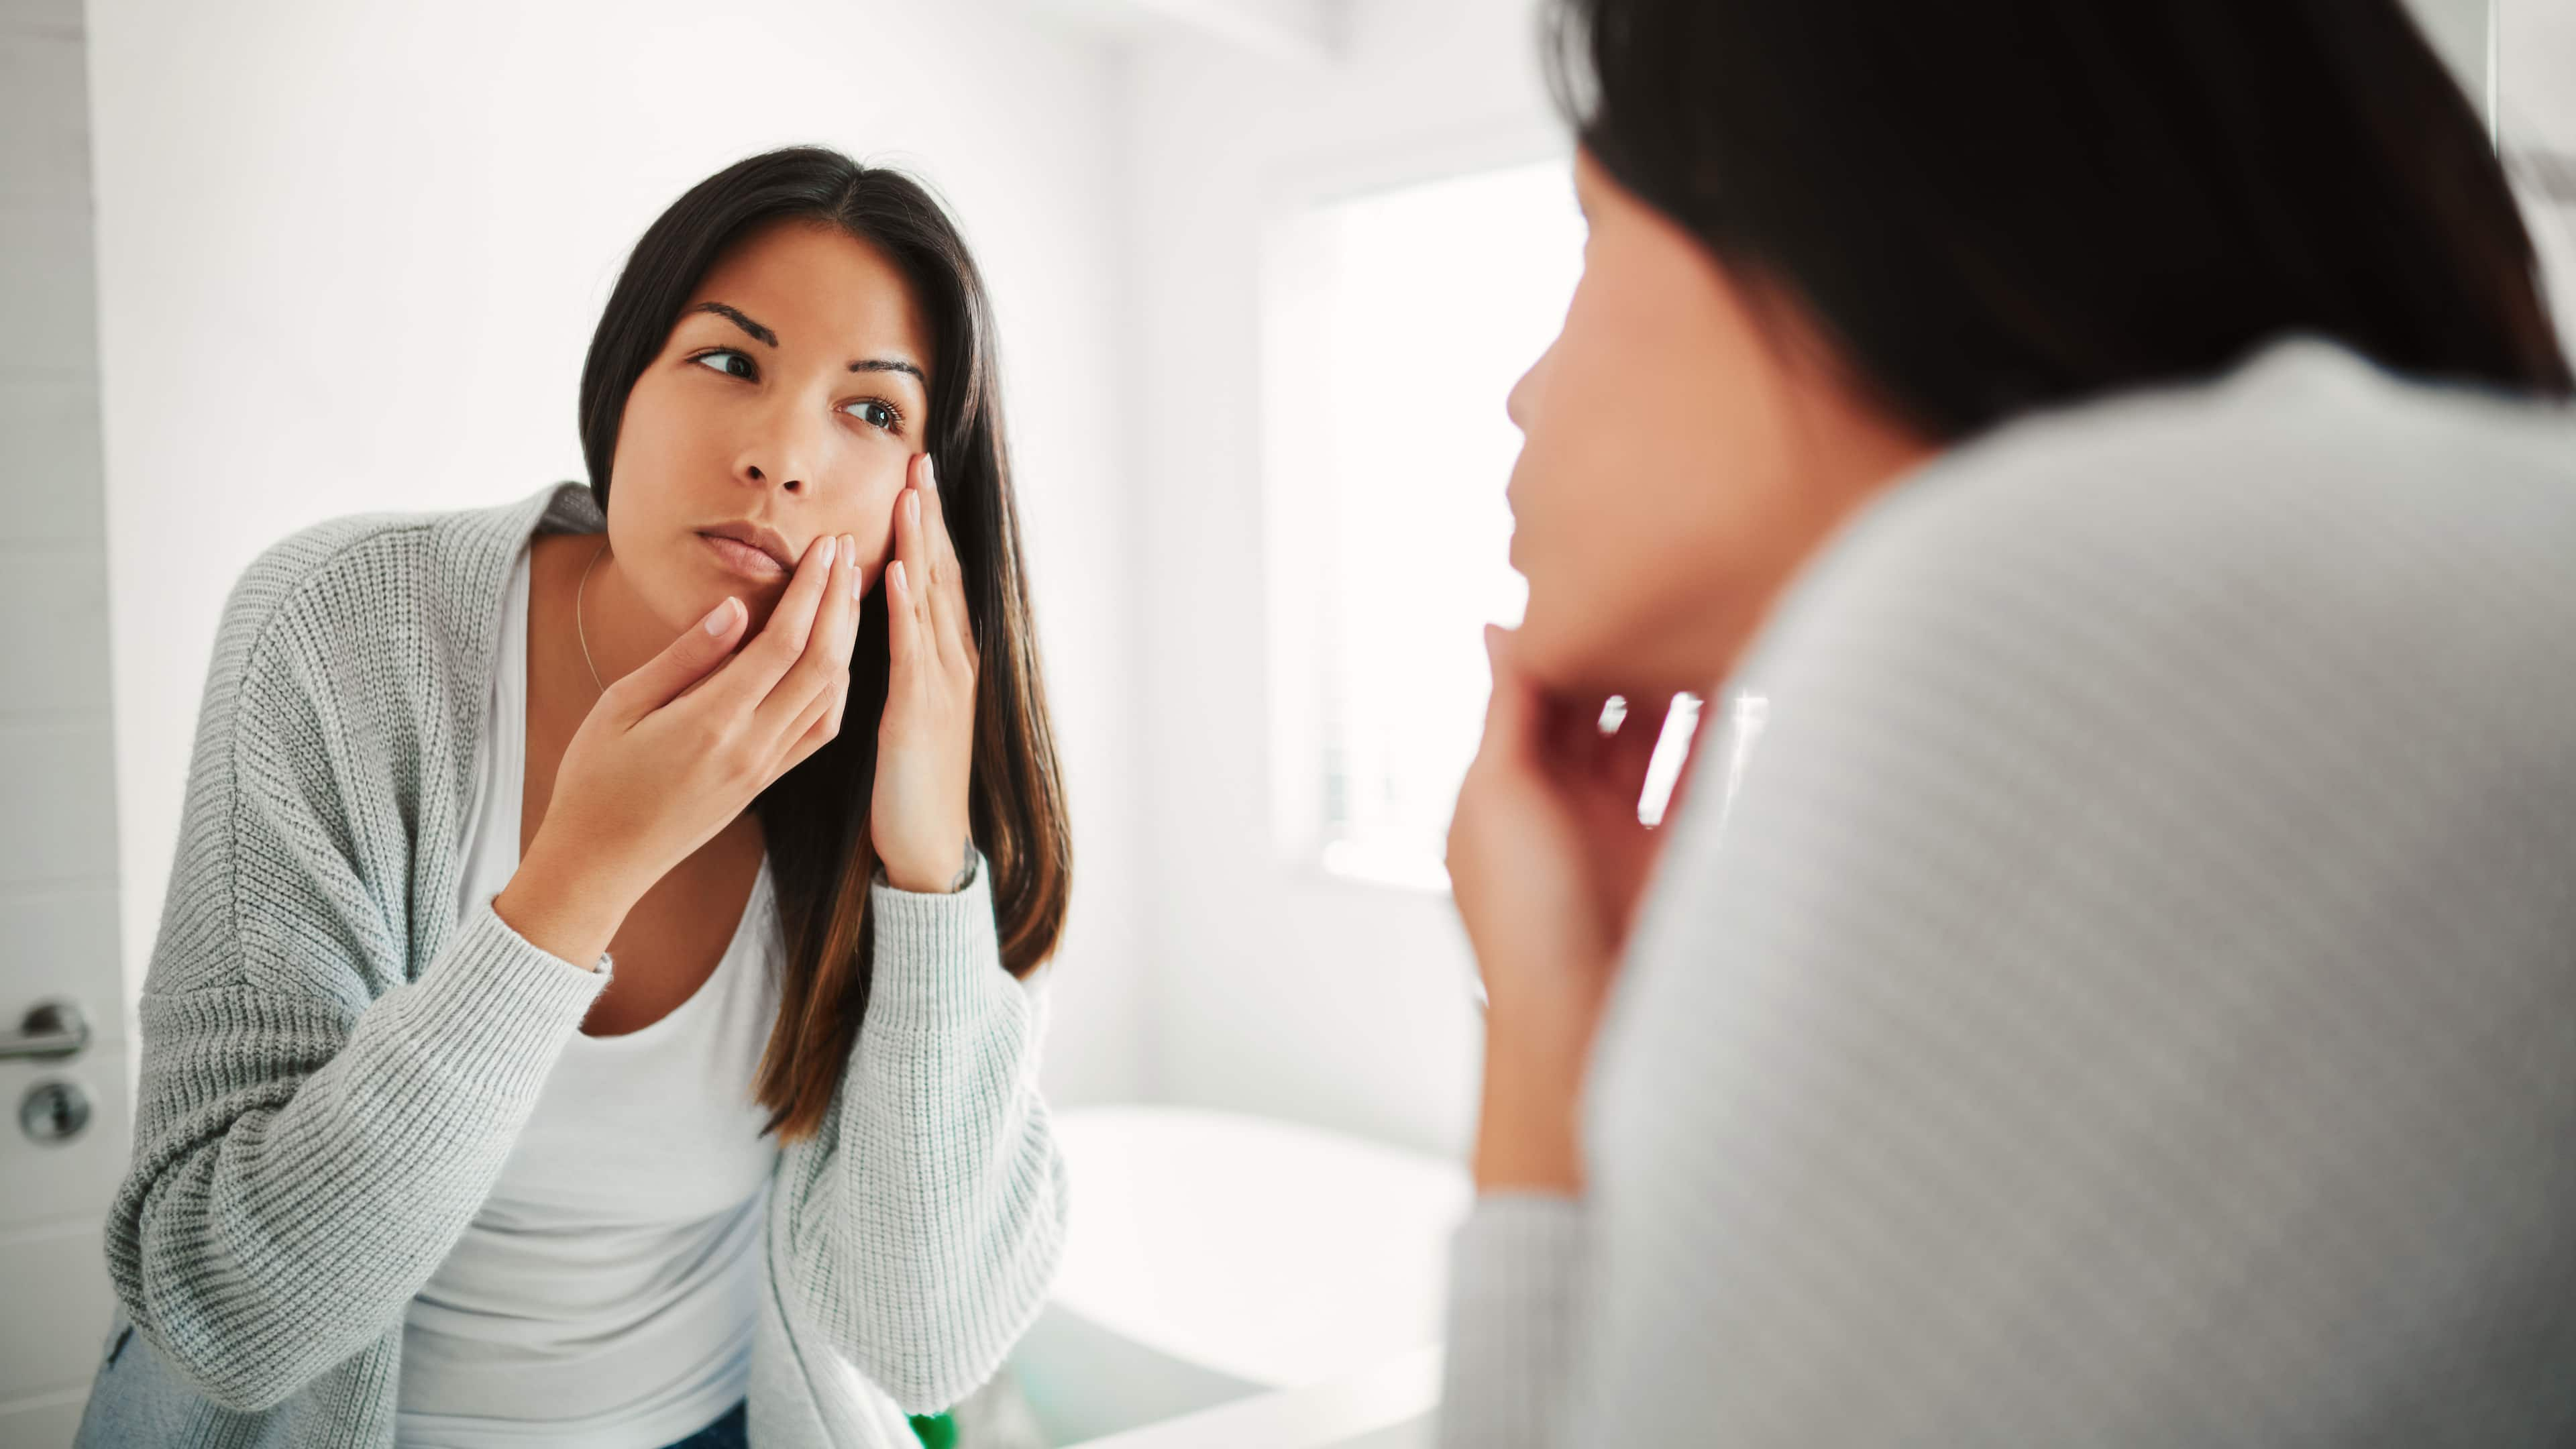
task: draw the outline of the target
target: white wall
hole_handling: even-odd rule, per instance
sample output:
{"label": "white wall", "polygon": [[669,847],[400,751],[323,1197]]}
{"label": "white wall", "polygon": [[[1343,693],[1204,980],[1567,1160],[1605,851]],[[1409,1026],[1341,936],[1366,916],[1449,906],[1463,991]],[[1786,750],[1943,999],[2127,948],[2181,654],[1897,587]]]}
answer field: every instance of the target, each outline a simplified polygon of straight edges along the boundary
{"label": "white wall", "polygon": [[1139,502],[1140,730],[1152,770],[1141,779],[1148,934],[1156,970],[1149,1007],[1158,1079],[1169,1097],[1275,1114],[1443,1152],[1461,1149],[1471,1126],[1481,1028],[1463,991],[1471,965],[1448,898],[1335,881],[1280,859],[1270,818],[1271,685],[1266,640],[1259,307],[1265,222],[1300,196],[1546,154],[1565,145],[1538,80],[1531,6],[1520,0],[1378,0],[1348,8],[1340,55],[1326,64],[1264,59],[1178,38],[1148,43],[1137,54],[1127,137],[1133,155],[1136,227],[1130,266],[1141,338],[1134,480]]}
{"label": "white wall", "polygon": [[720,8],[674,0],[455,0],[439,5],[92,0],[91,47],[116,729],[128,990],[138,988],[171,861],[194,717],[219,605],[242,565],[271,539],[319,518],[358,510],[451,508],[506,500],[581,472],[574,420],[576,378],[589,333],[625,252],[656,213],[700,177],[752,150],[807,139],[920,170],[950,199],[989,274],[1000,322],[1034,590],[1075,809],[1079,888],[1057,985],[1047,1084],[1059,1100],[1132,1097],[1147,1091],[1130,843],[1126,452],[1118,420],[1128,333],[1107,279],[1119,270],[1117,65],[1095,38],[983,3],[804,0]]}
{"label": "white wall", "polygon": [[2576,351],[2576,7],[2563,0],[2498,0],[2498,93],[2502,141],[2509,157],[2524,153],[2546,153],[2558,174],[2557,195],[2543,195],[2526,189],[2526,209],[2563,339]]}
{"label": "white wall", "polygon": [[2498,0],[2497,29],[2500,109],[2507,145],[2537,143],[2576,152],[2576,7],[2559,0]]}

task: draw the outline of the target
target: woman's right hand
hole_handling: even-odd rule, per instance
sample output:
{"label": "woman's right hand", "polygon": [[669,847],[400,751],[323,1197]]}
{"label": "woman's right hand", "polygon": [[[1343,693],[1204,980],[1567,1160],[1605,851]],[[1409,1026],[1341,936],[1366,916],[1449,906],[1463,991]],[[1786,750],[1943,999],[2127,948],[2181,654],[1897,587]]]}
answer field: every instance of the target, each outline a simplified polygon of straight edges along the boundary
{"label": "woman's right hand", "polygon": [[[1580,1193],[1579,1105],[1595,1032],[1626,947],[1641,895],[1667,836],[1639,820],[1639,798],[1670,704],[1637,699],[1608,735],[1602,729],[1604,697],[1555,695],[1519,663],[1517,632],[1489,625],[1485,634],[1494,680],[1482,742],[1464,777],[1448,836],[1447,863],[1454,899],[1488,997],[1483,1102],[1472,1166],[1479,1189]],[[1678,806],[1689,774],[1687,757],[1672,800]]]}
{"label": "woman's right hand", "polygon": [[596,962],[628,911],[651,886],[740,815],[761,790],[838,734],[858,620],[856,550],[847,536],[826,536],[812,542],[762,632],[727,660],[748,619],[742,602],[730,597],[651,660],[609,685],[566,747],[544,818],[514,877],[494,901],[495,911],[521,936],[553,955],[586,966]]}

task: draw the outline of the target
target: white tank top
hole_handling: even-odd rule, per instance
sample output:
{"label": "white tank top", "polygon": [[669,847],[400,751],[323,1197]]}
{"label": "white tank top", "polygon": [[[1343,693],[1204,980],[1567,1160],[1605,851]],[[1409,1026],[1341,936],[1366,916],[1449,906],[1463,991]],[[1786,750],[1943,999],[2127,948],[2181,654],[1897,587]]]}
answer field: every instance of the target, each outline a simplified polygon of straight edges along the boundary
{"label": "white tank top", "polygon": [[[783,953],[765,858],[741,921],[712,977],[667,1016],[623,1037],[571,1036],[484,1206],[406,1313],[395,1439],[400,1449],[658,1449],[716,1420],[747,1392],[766,1191],[778,1150],[751,1095],[754,1073],[777,1009],[770,965]],[[518,866],[525,742],[529,552],[522,547],[505,595],[487,739],[478,747],[458,908],[498,893]]]}

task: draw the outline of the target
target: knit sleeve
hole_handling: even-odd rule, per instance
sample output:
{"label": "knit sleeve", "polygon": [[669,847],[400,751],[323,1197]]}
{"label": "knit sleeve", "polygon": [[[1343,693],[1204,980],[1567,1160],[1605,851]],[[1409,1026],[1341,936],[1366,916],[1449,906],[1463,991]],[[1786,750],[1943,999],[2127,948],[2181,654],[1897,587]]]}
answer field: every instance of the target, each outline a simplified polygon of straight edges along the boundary
{"label": "knit sleeve", "polygon": [[987,862],[976,855],[970,882],[951,894],[928,894],[872,885],[875,939],[872,983],[866,1015],[839,1090],[815,1138],[789,1146],[779,1171],[790,1196],[788,1259],[804,1309],[837,1349],[911,1414],[945,1410],[988,1381],[1044,1305],[1061,1252],[1068,1203],[1066,1173],[1036,1081],[1047,1010],[1045,993],[1013,979],[1002,967]]}
{"label": "knit sleeve", "polygon": [[1544,1449],[1559,1444],[1576,1342],[1578,1295],[1583,1276],[1584,1208],[1576,1198],[1536,1193],[1485,1193],[1453,1237],[1440,1441],[1448,1449]]}
{"label": "knit sleeve", "polygon": [[350,737],[366,701],[331,693],[336,660],[295,595],[291,555],[277,549],[254,566],[228,602],[204,696],[174,868],[140,1006],[142,1053],[133,1156],[106,1225],[111,1280],[134,1323],[215,1402],[244,1412],[270,1408],[388,1331],[461,1233],[487,1193],[554,1060],[606,978],[534,947],[480,902],[421,971],[408,970],[410,891],[378,889],[363,857],[401,830],[381,767],[396,731]]}
{"label": "knit sleeve", "polygon": [[2565,1372],[2576,1085],[2567,1054],[2576,846],[2576,512],[2563,433],[2545,477],[2461,440],[2372,425],[2393,399],[2293,420],[2323,436],[2284,439],[2272,417],[2318,380],[2279,379],[2245,406],[2259,424],[2174,409],[2153,438],[2034,437],[2024,452],[1907,484],[1817,563],[1779,607],[1741,677],[1769,698],[1769,722],[1728,813],[1685,805],[1597,1035],[1582,1118],[1591,1249],[1575,1394],[1586,1444],[1635,1445],[2567,1444],[2576,1406]]}

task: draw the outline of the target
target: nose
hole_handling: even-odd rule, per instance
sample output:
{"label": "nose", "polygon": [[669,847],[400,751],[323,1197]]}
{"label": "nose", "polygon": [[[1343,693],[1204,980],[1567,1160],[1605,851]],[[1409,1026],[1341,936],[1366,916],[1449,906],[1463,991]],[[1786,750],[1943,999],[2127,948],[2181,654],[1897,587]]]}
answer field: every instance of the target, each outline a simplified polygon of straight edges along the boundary
{"label": "nose", "polygon": [[1512,424],[1526,435],[1528,430],[1531,407],[1541,374],[1554,350],[1552,343],[1530,366],[1512,386],[1506,395],[1506,415]]}
{"label": "nose", "polygon": [[802,416],[806,410],[787,402],[764,410],[745,439],[734,468],[737,481],[759,489],[777,488],[797,496],[810,496],[821,446],[818,428]]}

